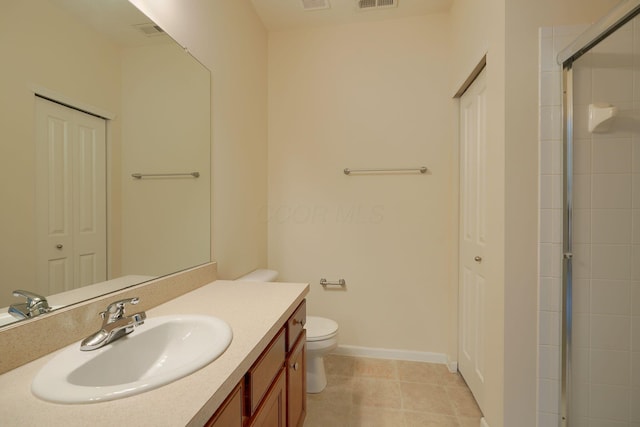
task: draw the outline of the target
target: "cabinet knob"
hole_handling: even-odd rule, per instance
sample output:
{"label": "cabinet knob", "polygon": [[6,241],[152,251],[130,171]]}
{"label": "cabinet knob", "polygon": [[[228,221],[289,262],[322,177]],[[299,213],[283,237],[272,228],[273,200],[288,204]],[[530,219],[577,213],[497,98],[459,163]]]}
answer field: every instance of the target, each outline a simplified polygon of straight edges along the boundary
{"label": "cabinet knob", "polygon": [[482,260],[482,257],[478,256],[475,256],[474,261],[479,262],[483,261]]}
{"label": "cabinet knob", "polygon": [[300,324],[298,325],[304,326],[305,321],[303,320],[305,319],[299,320],[294,318],[292,322],[294,326]]}
{"label": "cabinet knob", "polygon": [[56,247],[58,249],[63,249],[63,245],[61,244],[57,244]]}
{"label": "cabinet knob", "polygon": [[295,363],[290,365],[293,370],[297,371],[299,368],[299,363],[297,362]]}

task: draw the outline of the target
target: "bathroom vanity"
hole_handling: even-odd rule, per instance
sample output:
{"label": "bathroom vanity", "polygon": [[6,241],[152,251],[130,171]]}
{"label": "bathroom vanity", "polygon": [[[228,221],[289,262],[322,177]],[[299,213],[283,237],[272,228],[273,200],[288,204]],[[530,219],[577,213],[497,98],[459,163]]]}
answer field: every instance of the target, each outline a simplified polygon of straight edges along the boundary
{"label": "bathroom vanity", "polygon": [[37,373],[58,351],[0,375],[0,419],[3,425],[54,425],[77,426],[95,425],[214,426],[259,426],[263,425],[292,426],[302,425],[306,411],[304,344],[305,296],[308,292],[308,284],[278,283],[249,283],[218,280],[147,311],[148,318],[176,314],[212,315],[225,320],[233,330],[233,340],[227,349],[219,358],[192,374],[159,388],[118,400],[88,404],[54,404],[35,398],[30,389],[32,380]]}
{"label": "bathroom vanity", "polygon": [[306,413],[305,349],[306,337],[304,326],[306,315],[306,305],[303,301],[259,358],[248,371],[238,385],[206,425],[207,427],[254,426],[284,426],[297,427],[303,425]]}

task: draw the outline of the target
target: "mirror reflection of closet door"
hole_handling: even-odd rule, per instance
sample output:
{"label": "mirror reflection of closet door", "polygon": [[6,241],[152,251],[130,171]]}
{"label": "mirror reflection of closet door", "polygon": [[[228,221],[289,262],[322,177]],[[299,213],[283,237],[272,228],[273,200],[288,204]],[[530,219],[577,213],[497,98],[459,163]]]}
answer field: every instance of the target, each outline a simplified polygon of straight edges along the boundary
{"label": "mirror reflection of closet door", "polygon": [[38,291],[48,294],[57,293],[106,280],[106,120],[41,98],[36,97],[36,241],[37,257],[36,262]]}

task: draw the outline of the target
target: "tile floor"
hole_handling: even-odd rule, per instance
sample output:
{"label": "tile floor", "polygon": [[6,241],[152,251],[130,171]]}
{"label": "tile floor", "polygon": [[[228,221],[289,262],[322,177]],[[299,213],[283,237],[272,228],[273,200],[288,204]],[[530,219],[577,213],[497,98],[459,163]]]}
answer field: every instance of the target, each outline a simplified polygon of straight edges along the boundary
{"label": "tile floor", "polygon": [[471,393],[460,375],[448,371],[445,365],[426,363],[329,355],[324,359],[328,382],[327,388],[320,394],[308,394],[305,427],[478,427],[482,415]]}

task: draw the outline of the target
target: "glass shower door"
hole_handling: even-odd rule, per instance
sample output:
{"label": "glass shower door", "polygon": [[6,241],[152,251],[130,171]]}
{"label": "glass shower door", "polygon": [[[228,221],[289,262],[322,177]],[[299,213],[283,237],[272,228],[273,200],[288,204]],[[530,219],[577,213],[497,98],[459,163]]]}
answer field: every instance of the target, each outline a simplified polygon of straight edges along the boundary
{"label": "glass shower door", "polygon": [[568,417],[570,427],[619,426],[640,426],[640,113],[640,17],[635,17],[572,63],[573,134],[572,143],[573,163],[569,181],[573,186],[569,206],[571,213],[571,273],[570,304],[571,309]]}

